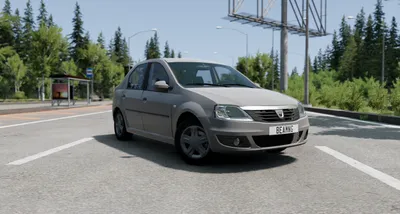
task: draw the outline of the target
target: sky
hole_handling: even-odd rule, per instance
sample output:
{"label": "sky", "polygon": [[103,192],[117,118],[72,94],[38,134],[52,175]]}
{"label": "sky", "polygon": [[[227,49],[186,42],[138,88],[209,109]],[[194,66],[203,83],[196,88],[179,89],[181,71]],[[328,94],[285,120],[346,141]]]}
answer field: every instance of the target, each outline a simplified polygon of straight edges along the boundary
{"label": "sky", "polygon": [[[89,31],[92,40],[96,40],[99,33],[103,31],[107,45],[120,25],[124,37],[128,37],[139,31],[157,28],[161,52],[164,48],[164,44],[167,39],[171,48],[182,52],[183,57],[196,58],[221,62],[230,65],[236,62],[237,57],[246,55],[246,43],[245,36],[234,31],[223,29],[217,30],[215,26],[220,26],[238,29],[248,34],[249,40],[249,54],[260,52],[270,53],[273,43],[276,50],[280,50],[280,31],[275,31],[272,41],[272,29],[265,29],[228,21],[223,19],[228,13],[228,0],[223,0],[45,0],[47,11],[53,15],[54,20],[63,30],[64,35],[70,34],[72,30],[72,21],[75,2],[79,3],[83,16],[85,30]],[[328,0],[327,23],[328,34],[338,29],[343,16],[356,16],[363,6],[367,15],[374,12],[376,0]],[[300,74],[303,70],[305,58],[305,36],[289,35],[288,42],[288,73],[296,66]],[[144,60],[144,49],[146,41],[154,34],[150,32],[145,32],[131,38],[130,43],[130,54],[134,61]],[[312,60],[320,48],[324,49],[332,42],[332,35],[318,38],[310,38],[310,53]],[[398,21],[400,5],[397,0],[384,1],[384,11],[388,22],[394,15]],[[238,12],[256,13],[256,0],[245,0]],[[277,0],[275,4],[269,12],[267,17],[280,20],[281,1]],[[13,10],[18,7],[22,16],[28,0],[11,0]],[[35,18],[38,14],[38,9],[40,5],[40,0],[31,0]],[[295,24],[295,19],[289,3],[289,22]],[[3,8],[5,0],[0,0]],[[355,20],[349,20],[352,25]]]}

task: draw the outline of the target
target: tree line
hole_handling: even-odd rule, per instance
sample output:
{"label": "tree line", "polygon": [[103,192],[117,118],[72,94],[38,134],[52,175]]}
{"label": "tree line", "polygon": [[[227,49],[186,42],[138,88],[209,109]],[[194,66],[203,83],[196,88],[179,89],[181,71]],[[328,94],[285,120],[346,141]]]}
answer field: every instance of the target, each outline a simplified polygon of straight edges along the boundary
{"label": "tree line", "polygon": [[[129,55],[129,47],[120,27],[117,28],[114,35],[106,47],[106,40],[101,31],[97,37],[96,42],[91,39],[89,31],[85,30],[83,16],[79,5],[76,1],[72,22],[73,31],[64,37],[62,30],[53,20],[53,16],[47,10],[45,3],[41,0],[38,15],[34,16],[31,0],[27,0],[26,6],[22,15],[18,9],[13,10],[10,0],[6,0],[0,16],[0,97],[4,99],[11,98],[19,99],[32,98],[40,98],[43,91],[48,99],[50,92],[50,83],[49,76],[55,74],[66,74],[85,77],[87,68],[93,68],[94,93],[100,96],[109,97],[114,87],[118,85],[128,71],[130,65],[135,64]],[[157,33],[147,41],[144,57],[148,59],[161,57]],[[167,40],[162,57],[175,57],[175,50],[170,48]],[[81,96],[85,97],[86,90],[79,90]],[[76,84],[76,88],[85,87]],[[181,57],[180,51],[177,56]]]}
{"label": "tree line", "polygon": [[[334,30],[332,42],[325,50],[320,49],[313,61],[308,57],[310,64],[310,102],[314,106],[391,115],[400,115],[400,38],[395,17],[391,19],[390,27],[385,24],[382,0],[377,0],[374,13],[367,17],[363,8],[357,16],[353,28],[343,16],[338,32]],[[245,68],[245,57],[241,57],[236,68],[254,81],[259,83],[262,87],[279,91],[278,84],[280,79],[274,79],[276,86],[271,88],[271,76],[278,77],[279,71],[277,55],[259,53],[254,57],[250,58],[249,73]],[[301,101],[304,101],[304,72],[300,75],[296,67],[292,71],[288,80],[288,90],[283,92]],[[383,83],[381,81],[382,61],[384,66],[385,76]],[[385,60],[381,60],[384,52]]]}

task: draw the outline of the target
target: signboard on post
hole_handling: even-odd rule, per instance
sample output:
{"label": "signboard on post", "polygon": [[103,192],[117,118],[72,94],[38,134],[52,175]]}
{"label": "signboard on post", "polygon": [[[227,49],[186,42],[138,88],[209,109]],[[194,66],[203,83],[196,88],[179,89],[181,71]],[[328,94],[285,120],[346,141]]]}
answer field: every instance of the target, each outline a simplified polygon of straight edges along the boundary
{"label": "signboard on post", "polygon": [[87,68],[86,71],[86,77],[90,79],[94,78],[93,77],[93,69],[91,68]]}

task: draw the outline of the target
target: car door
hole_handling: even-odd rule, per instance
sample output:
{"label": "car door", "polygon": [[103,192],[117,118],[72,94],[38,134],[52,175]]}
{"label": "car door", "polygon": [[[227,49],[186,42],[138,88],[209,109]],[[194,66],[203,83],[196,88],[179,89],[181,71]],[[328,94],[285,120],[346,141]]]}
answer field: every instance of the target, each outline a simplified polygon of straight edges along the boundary
{"label": "car door", "polygon": [[144,90],[142,99],[145,104],[145,108],[143,111],[143,123],[145,131],[164,137],[171,138],[172,136],[171,118],[171,114],[174,102],[177,98],[178,95],[172,91],[164,92],[157,92],[154,87],[154,83],[157,81],[162,80],[166,81],[167,84],[171,84],[170,79],[166,70],[163,65],[157,62],[153,62],[150,67],[147,84],[145,90]]}
{"label": "car door", "polygon": [[130,74],[128,80],[127,87],[122,95],[123,105],[127,122],[127,128],[132,131],[139,130],[144,130],[142,116],[142,111],[143,103],[142,101],[143,89],[147,67],[147,64],[143,64],[137,66]]}

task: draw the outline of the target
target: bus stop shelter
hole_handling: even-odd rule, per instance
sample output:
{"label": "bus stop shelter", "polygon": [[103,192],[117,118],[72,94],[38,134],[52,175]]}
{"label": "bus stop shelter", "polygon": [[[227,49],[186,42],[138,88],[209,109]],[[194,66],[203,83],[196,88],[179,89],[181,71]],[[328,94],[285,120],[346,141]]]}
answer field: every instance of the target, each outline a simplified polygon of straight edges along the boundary
{"label": "bus stop shelter", "polygon": [[87,104],[90,104],[91,100],[90,99],[90,82],[91,80],[87,78],[75,76],[64,74],[59,74],[55,75],[51,75],[50,77],[51,81],[51,90],[52,106],[54,106],[56,102],[58,106],[64,101],[66,101],[68,105],[68,106],[73,105],[75,105],[76,99],[75,99],[73,83],[76,81],[85,83],[87,87]]}

